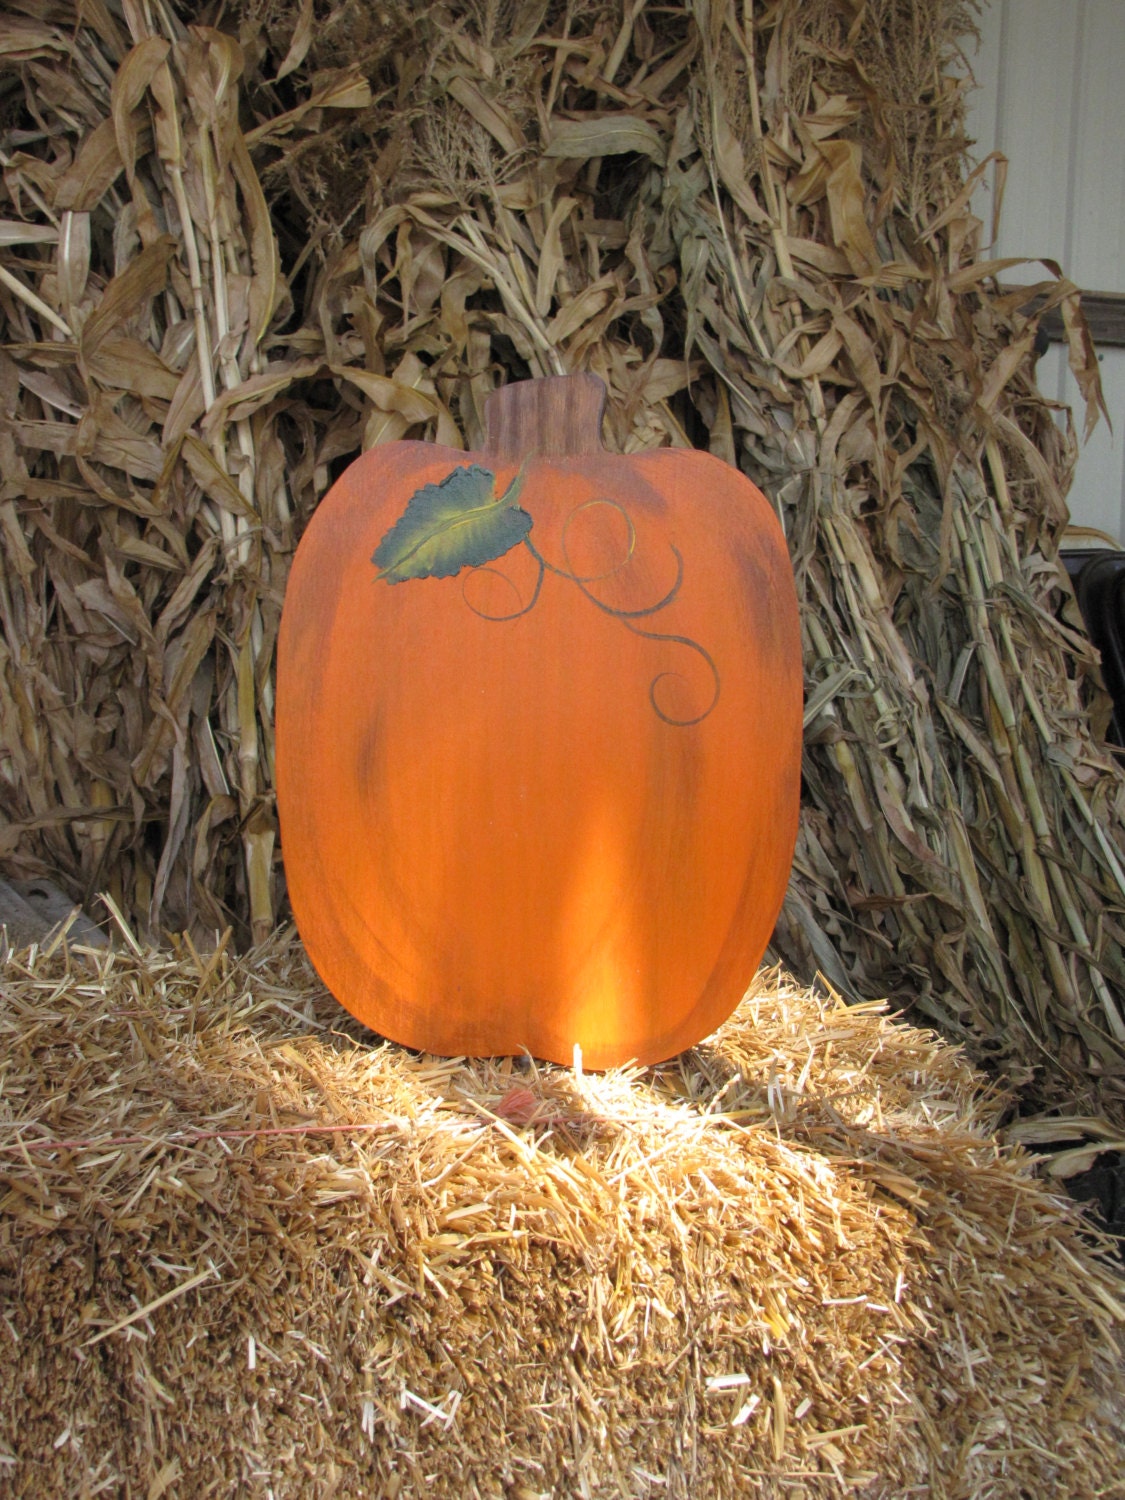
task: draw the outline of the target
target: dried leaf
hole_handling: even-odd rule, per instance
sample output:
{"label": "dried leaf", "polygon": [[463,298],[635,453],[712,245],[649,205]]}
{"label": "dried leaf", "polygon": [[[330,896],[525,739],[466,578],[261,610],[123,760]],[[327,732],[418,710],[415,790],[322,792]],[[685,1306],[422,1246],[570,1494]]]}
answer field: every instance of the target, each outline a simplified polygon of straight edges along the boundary
{"label": "dried leaf", "polygon": [[[118,145],[114,120],[109,117],[85,137],[72,163],[59,180],[55,195],[55,204],[60,209],[88,212],[97,206],[123,170],[123,161]],[[141,130],[136,133],[136,149],[144,151],[152,133]]]}
{"label": "dried leaf", "polygon": [[515,155],[526,143],[521,132],[504,110],[486,98],[478,86],[465,76],[457,74],[450,79],[446,86],[450,95],[457,100],[478,123],[482,125],[508,155]]}
{"label": "dried leaf", "polygon": [[159,68],[164,64],[170,50],[170,43],[162,37],[148,36],[129,51],[115,74],[112,89],[112,119],[118,153],[127,177],[131,181],[134,173],[138,143],[138,127],[132,114],[142,100]]}
{"label": "dried leaf", "polygon": [[116,277],[109,284],[83,326],[81,340],[82,354],[86,359],[96,354],[100,344],[122,323],[135,316],[139,305],[145,303],[163,289],[166,283],[169,263],[176,250],[176,241],[170,235],[164,235],[147,247]]}
{"label": "dried leaf", "polygon": [[277,73],[275,81],[279,82],[300,67],[308,52],[313,36],[314,17],[313,0],[301,0],[300,8],[288,50]]}
{"label": "dried leaf", "polygon": [[880,258],[866,216],[866,196],[861,177],[862,152],[858,142],[825,141],[817,148],[830,166],[826,187],[834,242],[845,252],[855,276],[871,275],[880,266]]}
{"label": "dried leaf", "polygon": [[562,120],[553,126],[544,154],[548,158],[558,157],[578,160],[632,153],[643,154],[662,166],[666,159],[666,148],[657,130],[644,118],[627,116],[601,116],[583,120]]}

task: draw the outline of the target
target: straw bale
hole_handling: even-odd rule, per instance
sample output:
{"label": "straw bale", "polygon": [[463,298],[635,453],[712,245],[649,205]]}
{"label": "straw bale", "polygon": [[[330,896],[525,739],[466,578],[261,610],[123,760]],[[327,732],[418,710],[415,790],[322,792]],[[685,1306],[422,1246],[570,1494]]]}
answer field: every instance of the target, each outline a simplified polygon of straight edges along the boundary
{"label": "straw bale", "polygon": [[[608,382],[610,447],[698,444],[741,466],[774,499],[789,539],[803,611],[807,701],[804,820],[776,951],[806,980],[820,969],[843,994],[913,1007],[1044,1101],[1125,1120],[1125,779],[1099,737],[1106,719],[1097,663],[1056,556],[1077,435],[1034,385],[1035,309],[1061,308],[1090,423],[1100,410],[1097,363],[1072,284],[1050,267],[1029,272],[978,255],[989,234],[971,214],[962,112],[974,6],[957,0],[741,0],[443,0],[244,1],[208,8],[132,0],[22,0],[0,16],[0,251],[0,857],[10,880],[52,877],[87,906],[104,889],[140,932],[234,930],[239,944],[262,940],[286,913],[273,799],[273,654],[287,570],[298,535],[333,477],[362,448],[404,437],[476,445],[487,391],[508,378],[588,368]],[[1006,294],[1000,274],[1034,283]]]}
{"label": "straw bale", "polygon": [[869,1004],[849,1007],[768,972],[716,1037],[661,1069],[590,1076],[516,1060],[471,1062],[415,1054],[362,1033],[325,994],[288,933],[243,959],[140,949],[28,951],[8,959],[0,1004],[0,1484],[10,1496],[683,1496],[1088,1497],[1122,1494],[1122,1286],[1069,1201],[1034,1177],[1031,1157],[992,1134],[1001,1103],[955,1048]]}

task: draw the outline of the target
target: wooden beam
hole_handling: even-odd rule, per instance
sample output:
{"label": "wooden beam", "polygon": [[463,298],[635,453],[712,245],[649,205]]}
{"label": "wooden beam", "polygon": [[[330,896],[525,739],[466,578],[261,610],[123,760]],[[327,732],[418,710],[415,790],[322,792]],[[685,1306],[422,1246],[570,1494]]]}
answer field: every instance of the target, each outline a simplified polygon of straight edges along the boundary
{"label": "wooden beam", "polygon": [[[1081,291],[1081,304],[1095,345],[1099,347],[1125,347],[1125,293],[1085,291]],[[1041,327],[1047,338],[1053,342],[1066,341],[1061,311],[1056,307],[1044,316]],[[1024,309],[1030,316],[1036,308],[1037,299]],[[1005,286],[1000,289],[1005,293],[1017,292],[1019,287]]]}

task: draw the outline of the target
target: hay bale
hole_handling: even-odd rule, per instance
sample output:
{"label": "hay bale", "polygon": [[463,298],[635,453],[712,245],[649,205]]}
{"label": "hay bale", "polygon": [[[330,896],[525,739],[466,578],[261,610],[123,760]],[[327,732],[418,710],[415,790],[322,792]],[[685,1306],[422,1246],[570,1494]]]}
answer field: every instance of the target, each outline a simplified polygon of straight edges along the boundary
{"label": "hay bale", "polygon": [[582,1077],[556,1066],[436,1059],[372,1041],[321,990],[295,942],[284,936],[246,960],[118,949],[26,954],[7,963],[0,1007],[0,1485],[8,1495],[681,1496],[1085,1497],[1120,1493],[1123,1383],[1114,1332],[1125,1316],[1119,1279],[1094,1254],[1075,1207],[1033,1177],[1031,1158],[992,1136],[1000,1103],[956,1049],[867,1005],[851,1008],[765,974],[720,1034],[662,1069]]}

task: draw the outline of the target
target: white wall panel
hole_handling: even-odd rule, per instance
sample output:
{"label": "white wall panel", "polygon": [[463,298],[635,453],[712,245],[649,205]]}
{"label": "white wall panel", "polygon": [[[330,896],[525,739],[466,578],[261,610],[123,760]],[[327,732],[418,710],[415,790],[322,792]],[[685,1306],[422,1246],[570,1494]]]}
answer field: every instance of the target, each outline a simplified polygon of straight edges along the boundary
{"label": "white wall panel", "polygon": [[1081,0],[1082,55],[1077,128],[1075,136],[1074,209],[1067,273],[1080,285],[1091,290],[1125,292],[1125,24],[1125,0]]}
{"label": "white wall panel", "polygon": [[[1115,426],[1112,434],[1103,418],[1081,453],[1068,500],[1074,524],[1096,527],[1125,542],[1125,462],[1123,436],[1125,429],[1125,349],[1111,348],[1100,352],[1100,364],[1104,395]],[[1063,400],[1077,400],[1077,388],[1068,371]],[[1082,412],[1076,408],[1075,420],[1081,432],[1083,419]]]}
{"label": "white wall panel", "polygon": [[[996,148],[1009,162],[998,237],[986,254],[1057,259],[1064,273],[1090,291],[1125,292],[1125,0],[990,0],[981,17],[982,44],[972,64],[979,88],[970,101],[968,125],[977,161]],[[1125,543],[1125,349],[1100,350],[1102,379],[1114,433],[1102,422],[1081,454],[1068,500],[1074,522],[1104,530]],[[1077,404],[1080,397],[1062,349],[1053,347],[1039,362],[1039,386],[1055,400]],[[993,207],[992,176],[988,173],[973,205],[988,229]],[[1033,264],[1006,273],[1012,283],[1040,279],[1040,269]],[[1076,423],[1081,431],[1084,414],[1076,410]]]}
{"label": "white wall panel", "polygon": [[[1038,361],[1036,369],[1037,382],[1040,390],[1051,399],[1064,403],[1069,401],[1068,382],[1072,379],[1068,369],[1066,348],[1063,344],[1052,343]],[[1064,426],[1061,415],[1057,420]]]}
{"label": "white wall panel", "polygon": [[1008,177],[1002,205],[997,254],[1067,259],[1071,207],[1069,186],[1081,4],[1067,0],[1004,0],[1001,11],[996,147],[1009,158]]}
{"label": "white wall panel", "polygon": [[[996,145],[999,128],[1000,82],[1000,47],[1004,6],[996,3],[985,5],[979,18],[980,42],[978,50],[969,57],[975,87],[971,89],[967,99],[967,132],[971,140],[977,143],[973,153],[976,160],[982,160]],[[990,237],[994,198],[993,188],[995,168],[990,166],[974,196],[972,209],[985,223],[983,251],[991,256]]]}

